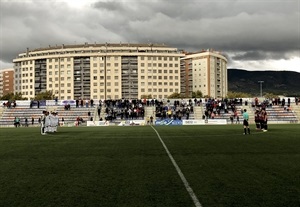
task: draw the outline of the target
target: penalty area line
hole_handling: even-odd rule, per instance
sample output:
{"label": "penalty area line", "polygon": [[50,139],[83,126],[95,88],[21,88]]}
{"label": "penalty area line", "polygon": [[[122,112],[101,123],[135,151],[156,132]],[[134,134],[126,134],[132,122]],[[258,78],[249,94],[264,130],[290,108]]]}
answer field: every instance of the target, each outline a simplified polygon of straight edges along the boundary
{"label": "penalty area line", "polygon": [[170,152],[162,139],[156,129],[152,126],[151,126],[153,130],[154,130],[163,146],[167,154],[175,168],[183,183],[186,189],[194,203],[196,207],[202,207],[202,206],[198,199],[193,190],[190,186],[187,180],[181,170],[177,164],[175,160]]}

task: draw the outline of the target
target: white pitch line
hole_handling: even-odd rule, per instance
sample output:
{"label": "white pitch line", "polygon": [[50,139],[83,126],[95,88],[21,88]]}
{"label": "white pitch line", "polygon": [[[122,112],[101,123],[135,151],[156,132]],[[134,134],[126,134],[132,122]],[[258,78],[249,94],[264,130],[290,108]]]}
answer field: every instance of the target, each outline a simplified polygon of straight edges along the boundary
{"label": "white pitch line", "polygon": [[157,131],[153,126],[151,126],[152,128],[156,133],[163,146],[171,161],[175,168],[183,183],[185,187],[193,201],[196,207],[202,207],[202,206],[198,199],[193,190],[190,186],[187,180],[179,167],[164,142]]}

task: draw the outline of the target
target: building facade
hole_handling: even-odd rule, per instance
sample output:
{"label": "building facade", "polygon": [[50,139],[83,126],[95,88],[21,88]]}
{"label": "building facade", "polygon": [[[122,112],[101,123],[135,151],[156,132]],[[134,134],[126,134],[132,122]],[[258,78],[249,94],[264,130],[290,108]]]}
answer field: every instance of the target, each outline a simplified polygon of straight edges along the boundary
{"label": "building facade", "polygon": [[184,58],[182,58],[181,63],[181,94],[187,97],[191,97],[193,92],[201,91],[204,96],[215,98],[221,98],[226,97],[228,90],[227,60],[220,52],[208,50],[197,53],[190,54],[186,54]]}
{"label": "building facade", "polygon": [[17,58],[13,60],[15,73],[15,92],[21,92],[23,96],[29,99],[34,98],[36,94],[47,91],[51,91],[59,99],[119,99],[123,98],[130,99],[139,99],[143,96],[148,96],[159,99],[163,99],[174,93],[180,93],[180,59],[185,55],[180,51],[174,48],[163,45],[151,44],[86,44],[82,45],[65,45],[40,49],[28,50],[24,53],[19,54]]}
{"label": "building facade", "polygon": [[9,93],[14,93],[14,69],[10,68],[11,69],[6,69],[0,70],[0,97],[1,97]]}
{"label": "building facade", "polygon": [[186,97],[191,97],[192,92],[201,91],[204,96],[215,97],[225,97],[228,91],[227,74],[227,59],[218,52],[212,51],[205,51],[197,53],[185,53],[175,48],[164,45],[152,44],[86,44],[80,45],[66,45],[30,50],[20,54],[13,60],[15,76],[14,85],[14,92],[22,93],[23,97],[30,99],[34,98],[37,94],[42,92],[51,91],[54,96],[61,100],[86,99],[102,100],[111,99],[139,99],[143,97],[149,97],[157,99],[165,99],[170,95],[174,93],[180,93]]}

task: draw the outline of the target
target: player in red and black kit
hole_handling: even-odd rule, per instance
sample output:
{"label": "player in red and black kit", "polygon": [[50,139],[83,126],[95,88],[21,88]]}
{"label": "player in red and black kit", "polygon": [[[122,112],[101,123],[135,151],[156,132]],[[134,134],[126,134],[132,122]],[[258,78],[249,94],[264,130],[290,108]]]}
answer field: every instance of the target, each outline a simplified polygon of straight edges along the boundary
{"label": "player in red and black kit", "polygon": [[255,118],[254,116],[256,126],[256,130],[261,130],[261,121],[260,117],[261,119],[260,115],[260,111],[257,109],[255,112]]}
{"label": "player in red and black kit", "polygon": [[262,123],[263,123],[262,129],[265,133],[268,129],[268,124],[267,126],[268,118],[267,113],[265,109],[262,109],[261,114]]}

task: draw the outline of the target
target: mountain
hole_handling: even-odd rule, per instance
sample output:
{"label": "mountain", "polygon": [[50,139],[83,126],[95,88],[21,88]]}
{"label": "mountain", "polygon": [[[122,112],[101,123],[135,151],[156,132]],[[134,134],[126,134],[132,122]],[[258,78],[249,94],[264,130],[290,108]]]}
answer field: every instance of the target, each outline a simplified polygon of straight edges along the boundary
{"label": "mountain", "polygon": [[[238,69],[228,69],[228,90],[234,92],[241,92],[248,93],[254,96],[259,96],[261,87],[262,85],[262,94],[268,93],[272,93],[276,95],[293,96],[300,96],[300,73],[296,72],[288,71],[249,71]],[[261,85],[259,81],[264,81]]]}

